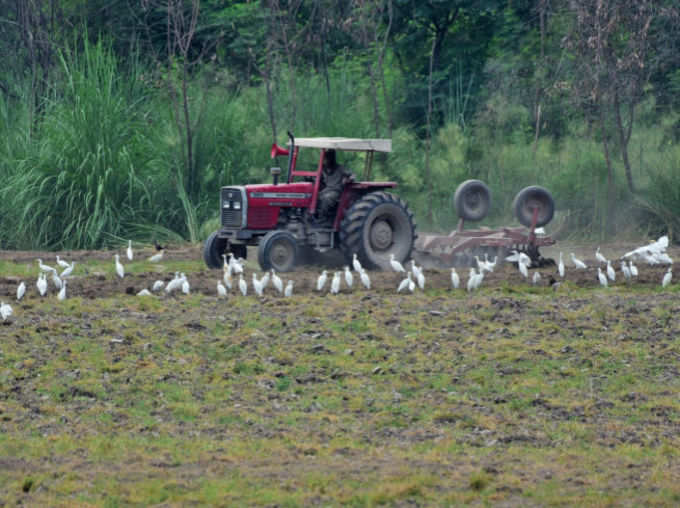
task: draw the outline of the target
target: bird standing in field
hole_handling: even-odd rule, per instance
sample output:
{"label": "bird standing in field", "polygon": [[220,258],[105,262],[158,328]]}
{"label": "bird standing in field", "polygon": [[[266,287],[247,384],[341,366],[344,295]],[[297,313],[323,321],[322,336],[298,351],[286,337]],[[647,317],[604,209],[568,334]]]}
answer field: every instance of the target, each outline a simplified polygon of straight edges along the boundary
{"label": "bird standing in field", "polygon": [[616,277],[615,271],[609,260],[607,260],[606,264],[607,262],[606,270],[608,278],[613,282],[615,281]]}
{"label": "bird standing in field", "polygon": [[38,265],[39,265],[39,269],[44,272],[50,272],[55,273],[56,271],[54,268],[48,265],[43,264],[42,260],[41,259],[37,259]]}
{"label": "bird standing in field", "polygon": [[289,280],[285,288],[284,293],[284,297],[288,297],[292,296],[293,292],[293,287],[294,283],[293,280]]}
{"label": "bird standing in field", "polygon": [[597,247],[595,255],[598,262],[599,263],[606,264],[609,262],[608,261],[600,252],[600,248],[599,246]]}
{"label": "bird standing in field", "polygon": [[243,296],[247,296],[247,283],[244,279],[242,274],[240,274],[239,277],[239,289]]}
{"label": "bird standing in field", "polygon": [[281,279],[276,273],[273,268],[271,271],[272,276],[272,281],[273,285],[277,291],[281,294],[284,292],[283,283]]}
{"label": "bird standing in field", "polygon": [[260,280],[261,282],[263,291],[266,289],[269,283],[270,277],[270,273],[267,271],[266,270]]}
{"label": "bird standing in field", "polygon": [[170,294],[177,289],[181,287],[182,283],[182,279],[180,276],[179,272],[175,272],[174,278],[165,286],[165,289],[166,293]]}
{"label": "bird standing in field", "polygon": [[223,279],[225,287],[229,290],[233,289],[232,288],[232,277],[231,272],[230,270],[226,270],[223,275]]}
{"label": "bird standing in field", "polygon": [[353,276],[348,266],[345,266],[344,269],[345,282],[349,289],[351,289],[353,285]]}
{"label": "bird standing in field", "polygon": [[321,274],[319,276],[317,280],[316,289],[318,292],[322,291],[326,283],[327,279],[327,271],[323,270]]}
{"label": "bird standing in field", "polygon": [[156,280],[153,285],[152,287],[152,291],[155,292],[160,291],[164,286],[164,281],[160,280]]}
{"label": "bird standing in field", "polygon": [[263,285],[261,280],[258,280],[255,273],[253,273],[252,276],[252,282],[253,288],[256,294],[261,297],[263,296]]}
{"label": "bird standing in field", "polygon": [[477,274],[474,268],[470,268],[468,281],[467,282],[467,291],[470,292],[476,289],[476,278]]}
{"label": "bird standing in field", "polygon": [[416,273],[416,279],[418,287],[422,290],[424,290],[426,280],[421,268],[420,270],[419,268],[417,275]]}
{"label": "bird standing in field", "polygon": [[120,278],[124,278],[125,272],[124,267],[120,261],[120,257],[118,253],[114,255],[115,261],[115,269],[117,274]]}
{"label": "bird standing in field", "polygon": [[66,281],[64,281],[60,290],[57,296],[59,298],[57,299],[61,301],[65,300],[66,296]]}
{"label": "bird standing in field", "polygon": [[390,265],[392,269],[396,272],[401,272],[405,273],[406,272],[403,266],[400,262],[395,259],[395,256],[393,252],[391,255],[390,253]]}
{"label": "bird standing in field", "polygon": [[669,267],[662,280],[662,286],[663,288],[667,287],[670,283],[672,278],[672,268]]}
{"label": "bird standing in field", "polygon": [[64,269],[60,275],[60,279],[65,279],[71,275],[74,269],[75,263],[75,261],[74,261]]}
{"label": "bird standing in field", "polygon": [[41,272],[38,277],[38,279],[36,282],[36,286],[38,289],[40,296],[44,296],[46,294],[48,285],[47,284],[46,276],[44,272]]}
{"label": "bird standing in field", "polygon": [[148,261],[154,263],[160,262],[163,258],[164,254],[164,250],[160,250],[159,252],[153,255],[148,258]]}
{"label": "bird standing in field", "polygon": [[629,268],[623,260],[621,262],[621,270],[627,282],[631,279],[631,272]]}
{"label": "bird standing in field", "polygon": [[353,256],[353,262],[352,260],[354,270],[358,272],[360,272],[364,269],[363,268],[358,258],[356,253],[354,253]]}
{"label": "bird standing in field", "polygon": [[629,263],[629,268],[631,275],[631,277],[637,277],[638,275],[638,270],[636,266],[637,265],[634,265],[632,260],[630,260]]}
{"label": "bird standing in field", "polygon": [[460,284],[460,279],[455,267],[451,267],[451,280],[452,286],[454,289],[458,289]]}
{"label": "bird standing in field", "polygon": [[580,259],[576,258],[574,253],[572,252],[570,255],[573,263],[577,269],[586,269],[587,265],[582,261]]}
{"label": "bird standing in field", "polygon": [[61,289],[63,284],[63,283],[61,279],[58,275],[56,271],[52,272],[52,281],[57,289]]}
{"label": "bird standing in field", "polygon": [[63,268],[67,268],[70,266],[68,262],[62,259],[61,259],[59,255],[57,255],[56,258],[57,264]]}
{"label": "bird standing in field", "polygon": [[[401,281],[397,289],[397,293],[401,293],[403,290],[410,289],[412,281],[411,278],[411,273],[410,271],[406,273],[407,277]],[[415,289],[415,284],[414,287]]]}
{"label": "bird standing in field", "polygon": [[540,272],[536,271],[537,272],[534,272],[532,279],[532,283],[535,285],[539,283],[541,278],[541,276]]}
{"label": "bird standing in field", "polygon": [[602,287],[608,287],[608,283],[606,275],[602,272],[601,268],[598,265],[598,278],[599,282]]}
{"label": "bird standing in field", "polygon": [[131,245],[131,240],[128,241],[128,246],[126,252],[127,257],[129,261],[132,261],[133,259],[133,251]]}
{"label": "bird standing in field", "polygon": [[190,284],[185,274],[182,274],[182,282],[181,289],[183,293],[184,294],[188,295],[190,292]]}
{"label": "bird standing in field", "polygon": [[221,297],[225,297],[227,296],[227,292],[226,288],[222,283],[221,281],[218,281],[216,287],[218,296]]}
{"label": "bird standing in field", "polygon": [[335,295],[339,293],[340,289],[341,281],[341,273],[340,271],[336,271],[331,282],[331,286],[330,293]]}
{"label": "bird standing in field", "polygon": [[24,295],[26,290],[26,286],[24,282],[22,281],[17,288],[17,301],[21,300],[22,299]]}
{"label": "bird standing in field", "polygon": [[2,317],[2,320],[5,321],[13,314],[13,310],[11,306],[8,304],[3,303],[5,302],[0,302],[0,317]]}
{"label": "bird standing in field", "polygon": [[565,272],[565,268],[563,260],[563,254],[564,253],[560,252],[559,257],[558,268],[558,272],[561,278],[564,278]]}
{"label": "bird standing in field", "polygon": [[520,272],[524,278],[528,278],[529,277],[527,265],[520,260],[518,263],[518,268]]}
{"label": "bird standing in field", "polygon": [[360,277],[360,279],[363,285],[366,289],[370,289],[371,287],[371,281],[368,275],[364,269],[363,268],[359,271]]}
{"label": "bird standing in field", "polygon": [[240,261],[235,258],[233,254],[230,251],[229,256],[229,263],[232,269],[233,273],[238,274],[242,274],[244,271],[243,267]]}
{"label": "bird standing in field", "polygon": [[135,295],[142,297],[140,296],[152,296],[152,294],[147,288],[145,288],[141,290]]}

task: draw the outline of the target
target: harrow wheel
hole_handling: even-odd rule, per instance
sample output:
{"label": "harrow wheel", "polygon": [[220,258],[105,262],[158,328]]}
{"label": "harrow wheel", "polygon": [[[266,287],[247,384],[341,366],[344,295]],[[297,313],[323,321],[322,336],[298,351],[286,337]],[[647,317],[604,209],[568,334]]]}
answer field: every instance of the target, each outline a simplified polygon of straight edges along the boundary
{"label": "harrow wheel", "polygon": [[551,194],[547,189],[539,186],[530,186],[521,190],[514,198],[512,208],[518,221],[527,228],[531,227],[535,211],[537,210],[536,227],[540,227],[549,223],[553,217],[555,208],[555,204]]}
{"label": "harrow wheel", "polygon": [[489,211],[491,196],[488,186],[482,181],[473,179],[462,182],[456,189],[453,200],[454,208],[458,216],[462,219],[470,221],[479,221],[486,217]]}
{"label": "harrow wheel", "polygon": [[416,237],[414,217],[412,212],[404,201],[395,195],[381,191],[376,191],[365,195],[353,203],[346,213],[341,223],[339,234],[340,246],[347,261],[351,263],[352,255],[356,253],[362,265],[369,269],[389,269],[390,254],[394,254],[396,260],[403,262],[410,259]]}

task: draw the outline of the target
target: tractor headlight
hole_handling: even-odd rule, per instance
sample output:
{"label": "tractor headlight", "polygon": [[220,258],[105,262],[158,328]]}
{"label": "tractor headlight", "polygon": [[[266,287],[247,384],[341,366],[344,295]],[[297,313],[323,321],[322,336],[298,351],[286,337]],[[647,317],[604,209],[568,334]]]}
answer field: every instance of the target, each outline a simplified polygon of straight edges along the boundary
{"label": "tractor headlight", "polygon": [[224,201],[223,204],[223,208],[225,209],[229,209],[230,207],[230,202],[228,201]]}
{"label": "tractor headlight", "polygon": [[241,203],[237,201],[233,203],[233,209],[236,210],[240,210],[241,208]]}

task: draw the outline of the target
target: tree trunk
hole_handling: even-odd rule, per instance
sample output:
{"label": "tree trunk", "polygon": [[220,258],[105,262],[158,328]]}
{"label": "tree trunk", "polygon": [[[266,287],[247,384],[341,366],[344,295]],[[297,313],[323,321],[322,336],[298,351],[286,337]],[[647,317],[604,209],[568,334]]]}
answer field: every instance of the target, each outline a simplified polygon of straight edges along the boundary
{"label": "tree trunk", "polygon": [[612,165],[607,137],[606,121],[605,114],[605,106],[600,104],[600,123],[603,147],[608,174],[607,175],[606,204],[605,215],[603,223],[604,228],[601,231],[601,239],[604,240],[611,232],[611,222],[612,212],[614,205],[614,193],[615,189],[614,174],[614,170]]}
{"label": "tree trunk", "polygon": [[631,193],[635,195],[635,190],[631,167],[628,152],[628,146],[630,138],[631,128],[633,123],[634,107],[634,103],[630,102],[630,116],[628,129],[625,128],[621,113],[621,107],[618,92],[615,92],[614,99],[614,106],[616,117],[617,130],[619,134],[622,155],[628,187]]}
{"label": "tree trunk", "polygon": [[428,207],[427,216],[431,226],[433,223],[433,185],[430,164],[431,142],[431,127],[432,105],[433,74],[435,55],[435,50],[437,43],[437,35],[435,35],[431,49],[429,65],[428,92],[426,123],[426,133],[425,174],[428,199]]}

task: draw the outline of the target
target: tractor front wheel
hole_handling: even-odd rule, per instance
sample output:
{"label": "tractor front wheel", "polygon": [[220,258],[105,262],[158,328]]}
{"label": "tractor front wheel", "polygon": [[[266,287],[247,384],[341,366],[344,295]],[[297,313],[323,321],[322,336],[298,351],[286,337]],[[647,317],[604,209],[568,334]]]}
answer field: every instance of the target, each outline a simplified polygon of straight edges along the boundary
{"label": "tractor front wheel", "polygon": [[416,236],[413,214],[404,201],[395,195],[380,191],[370,193],[355,201],[346,213],[341,223],[339,234],[340,246],[347,261],[351,262],[354,252],[365,268],[376,269],[389,269],[390,255],[394,254],[395,259],[403,263],[410,258]]}
{"label": "tractor front wheel", "polygon": [[288,272],[293,270],[298,260],[298,244],[293,234],[287,231],[270,231],[260,240],[257,251],[259,265],[263,271],[273,269],[278,272]]}

